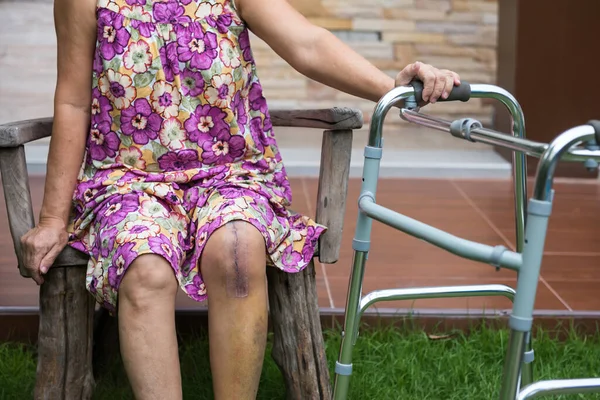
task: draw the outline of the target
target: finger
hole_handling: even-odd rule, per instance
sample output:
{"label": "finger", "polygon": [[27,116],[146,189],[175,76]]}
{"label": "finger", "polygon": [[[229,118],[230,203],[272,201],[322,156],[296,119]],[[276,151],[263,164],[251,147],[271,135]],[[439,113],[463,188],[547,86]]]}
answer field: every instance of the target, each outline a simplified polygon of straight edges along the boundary
{"label": "finger", "polygon": [[55,246],[51,248],[48,252],[41,260],[39,265],[39,269],[43,275],[44,274],[47,273],[48,270],[52,265],[62,250],[62,246],[59,246],[55,245]]}
{"label": "finger", "polygon": [[408,85],[412,81],[414,77],[418,75],[422,65],[423,64],[419,62],[415,62],[415,63],[407,65],[398,75],[396,81],[396,86],[404,86]]}
{"label": "finger", "polygon": [[453,75],[449,74],[446,78],[445,83],[444,93],[442,95],[443,99],[447,99],[453,89],[455,85],[455,79]]}
{"label": "finger", "polygon": [[24,262],[24,266],[27,271],[28,271],[31,278],[39,284],[42,284],[43,282],[44,281],[40,271],[40,257],[35,255],[29,260]]}
{"label": "finger", "polygon": [[454,85],[459,86],[461,84],[460,75],[455,72],[451,72],[454,79]]}
{"label": "finger", "polygon": [[36,260],[40,258],[39,257],[35,257],[35,252],[34,254],[34,258],[30,260],[24,261],[24,265],[25,269],[29,272],[30,277],[39,285],[43,284],[44,280],[38,268],[39,264]]}
{"label": "finger", "polygon": [[431,103],[435,103],[441,96],[444,92],[446,85],[446,78],[447,77],[442,74],[437,74],[436,79],[432,95],[431,94],[430,101]]}
{"label": "finger", "polygon": [[421,73],[421,79],[423,83],[424,88],[422,94],[423,101],[429,102],[430,97],[434,90],[436,80],[436,76],[431,69],[427,69]]}
{"label": "finger", "polygon": [[30,271],[31,273],[31,277],[38,285],[42,285],[44,283],[44,279],[43,278],[37,270]]}

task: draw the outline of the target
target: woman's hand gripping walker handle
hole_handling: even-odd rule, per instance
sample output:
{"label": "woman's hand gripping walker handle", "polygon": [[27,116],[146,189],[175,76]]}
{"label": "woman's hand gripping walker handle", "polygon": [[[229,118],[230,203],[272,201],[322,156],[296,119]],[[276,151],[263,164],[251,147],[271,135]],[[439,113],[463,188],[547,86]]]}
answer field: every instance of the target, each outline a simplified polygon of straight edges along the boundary
{"label": "woman's hand gripping walker handle", "polygon": [[[448,97],[444,100],[441,96],[437,101],[439,102],[460,101],[465,102],[469,101],[471,96],[471,86],[468,82],[462,81],[460,85],[453,88]],[[417,104],[423,104],[422,92],[424,87],[422,81],[415,79],[410,82],[410,84],[413,88],[415,92],[414,94]]]}

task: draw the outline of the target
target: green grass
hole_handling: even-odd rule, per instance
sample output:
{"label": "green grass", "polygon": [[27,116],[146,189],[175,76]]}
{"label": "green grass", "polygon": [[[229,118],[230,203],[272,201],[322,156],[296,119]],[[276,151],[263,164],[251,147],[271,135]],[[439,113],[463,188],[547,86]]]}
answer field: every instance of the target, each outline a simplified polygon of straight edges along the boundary
{"label": "green grass", "polygon": [[[467,335],[459,333],[442,339],[434,339],[422,332],[413,332],[389,328],[373,330],[363,330],[354,350],[354,373],[352,377],[350,399],[453,400],[489,400],[497,397],[503,358],[508,336],[506,331],[481,328],[474,330]],[[600,376],[600,334],[585,337],[573,334],[566,340],[558,341],[545,332],[539,332],[534,343],[536,353],[535,372],[537,379]],[[26,346],[11,344],[0,344],[0,399],[6,400],[31,398],[35,374],[35,350]],[[185,399],[211,399],[212,395],[209,367],[208,344],[205,337],[200,336],[196,339],[186,341],[181,347],[181,356]],[[118,360],[114,367],[107,371],[97,383],[94,399],[133,399],[121,364]],[[268,351],[266,357],[258,399],[284,399],[284,387],[281,376]],[[340,340],[338,331],[326,331],[327,354],[331,366],[337,357]],[[600,399],[600,395],[572,395],[559,397],[545,397],[545,399]]]}

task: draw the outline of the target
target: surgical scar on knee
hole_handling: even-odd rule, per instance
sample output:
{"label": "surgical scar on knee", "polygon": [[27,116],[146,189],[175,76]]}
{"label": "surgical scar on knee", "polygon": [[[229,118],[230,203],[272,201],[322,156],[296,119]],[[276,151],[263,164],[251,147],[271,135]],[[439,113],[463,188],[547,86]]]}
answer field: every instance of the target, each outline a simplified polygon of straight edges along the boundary
{"label": "surgical scar on knee", "polygon": [[247,297],[249,292],[249,283],[247,263],[250,261],[249,258],[248,249],[242,244],[240,244],[238,226],[235,222],[228,224],[228,225],[233,237],[233,265],[227,267],[226,280],[226,288],[228,297],[241,298]]}

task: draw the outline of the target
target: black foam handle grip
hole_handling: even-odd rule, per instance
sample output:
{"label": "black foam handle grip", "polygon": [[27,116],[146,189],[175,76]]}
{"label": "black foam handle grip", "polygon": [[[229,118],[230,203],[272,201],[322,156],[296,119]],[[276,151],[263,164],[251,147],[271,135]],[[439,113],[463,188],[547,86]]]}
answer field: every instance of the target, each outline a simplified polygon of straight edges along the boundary
{"label": "black foam handle grip", "polygon": [[[470,100],[471,94],[471,86],[468,82],[462,81],[459,86],[454,86],[448,97],[444,99],[440,96],[437,101],[440,102],[459,101],[466,102]],[[418,104],[424,103],[423,102],[422,94],[424,86],[422,81],[414,79],[409,84],[413,86],[415,93],[415,98]]]}
{"label": "black foam handle grip", "polygon": [[591,120],[587,123],[590,125],[594,128],[595,134],[596,144],[599,145],[600,145],[600,120]]}

